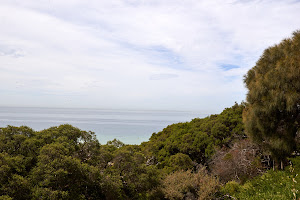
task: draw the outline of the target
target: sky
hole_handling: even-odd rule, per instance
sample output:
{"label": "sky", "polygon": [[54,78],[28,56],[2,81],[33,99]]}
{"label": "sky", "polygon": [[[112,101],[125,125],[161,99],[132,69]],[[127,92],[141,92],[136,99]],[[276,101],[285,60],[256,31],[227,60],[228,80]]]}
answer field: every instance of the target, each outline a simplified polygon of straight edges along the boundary
{"label": "sky", "polygon": [[199,111],[209,113],[217,113],[237,102],[244,101],[247,91],[243,83],[243,76],[251,69],[267,47],[277,44],[283,39],[290,37],[295,30],[300,29],[300,1],[290,0],[146,0],[0,0],[0,106],[58,107],[121,109],[172,110]]}

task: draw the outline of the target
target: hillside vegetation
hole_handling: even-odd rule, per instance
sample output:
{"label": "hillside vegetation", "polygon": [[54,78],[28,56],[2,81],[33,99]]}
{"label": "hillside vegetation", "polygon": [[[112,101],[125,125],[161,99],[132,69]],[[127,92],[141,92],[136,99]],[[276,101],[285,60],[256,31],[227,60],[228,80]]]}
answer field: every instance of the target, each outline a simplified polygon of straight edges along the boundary
{"label": "hillside vegetation", "polygon": [[[263,194],[267,192],[273,198],[275,192],[283,192],[277,197],[292,197],[292,177],[299,172],[299,168],[292,173],[288,170],[275,172],[271,171],[252,181],[246,182],[253,177],[262,174],[265,169],[261,162],[262,154],[257,146],[251,143],[245,136],[242,121],[242,112],[245,104],[235,104],[218,115],[214,115],[201,119],[195,119],[189,122],[170,125],[160,132],[152,135],[149,141],[138,145],[126,145],[118,140],[111,141],[102,146],[95,137],[94,133],[83,131],[70,125],[63,125],[36,132],[27,126],[17,127],[10,126],[0,129],[0,171],[2,175],[0,179],[0,199],[118,199],[215,199],[225,198],[230,195],[240,199],[250,198],[255,199],[253,194],[259,191]],[[270,182],[280,180],[283,185],[278,188]],[[299,162],[294,164],[299,167]],[[240,154],[245,151],[245,155]]]}
{"label": "hillside vegetation", "polygon": [[[0,171],[2,175],[0,179],[0,194],[16,199],[58,199],[157,199],[172,196],[166,186],[175,179],[180,177],[187,180],[186,191],[193,187],[196,191],[191,191],[191,195],[196,196],[204,177],[218,187],[218,180],[208,174],[203,167],[196,172],[196,167],[200,164],[205,165],[215,150],[225,145],[229,145],[236,139],[243,135],[243,129],[241,117],[243,106],[237,104],[230,108],[226,109],[219,115],[215,115],[202,119],[195,119],[191,122],[175,124],[169,126],[157,134],[153,134],[149,141],[140,145],[126,145],[117,140],[110,141],[105,145],[101,145],[95,137],[94,133],[80,130],[70,125],[63,125],[36,132],[27,126],[17,127],[10,126],[0,129]],[[187,192],[182,191],[180,197]],[[199,180],[198,186],[193,185]],[[178,175],[170,173],[176,171]],[[216,191],[210,191],[208,195]]]}

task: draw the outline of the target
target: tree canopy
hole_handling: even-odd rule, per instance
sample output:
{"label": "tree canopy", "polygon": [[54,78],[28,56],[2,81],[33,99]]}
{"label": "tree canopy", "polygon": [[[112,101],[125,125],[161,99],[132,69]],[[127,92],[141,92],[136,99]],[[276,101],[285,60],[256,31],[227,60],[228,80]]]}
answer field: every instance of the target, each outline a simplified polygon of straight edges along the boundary
{"label": "tree canopy", "polygon": [[[199,164],[206,165],[208,160],[209,160],[217,149],[225,146],[229,146],[236,140],[238,140],[244,137],[244,129],[242,121],[242,113],[244,108],[244,104],[239,104],[235,103],[235,105],[229,108],[224,109],[221,114],[212,115],[202,119],[196,118],[190,122],[180,123],[170,125],[161,131],[152,135],[148,142],[142,144],[144,150],[147,156],[154,162],[156,162],[159,168],[164,168],[169,172],[180,168],[184,170],[187,166],[191,166]],[[182,163],[186,163],[183,166]]]}
{"label": "tree canopy", "polygon": [[[195,177],[184,181],[194,187],[188,189],[191,194],[198,196],[197,191],[206,191],[211,194],[211,190],[203,187],[206,183],[217,183],[213,177],[205,175],[203,170],[200,175],[208,178],[194,185],[193,181],[197,176],[197,168],[199,164],[205,165],[207,160],[211,157],[216,149],[229,144],[234,140],[243,136],[242,113],[244,105],[235,104],[218,115],[212,115],[203,119],[196,118],[190,122],[174,124],[169,126],[159,133],[154,133],[148,142],[138,145],[127,145],[116,139],[108,142],[104,145],[100,145],[93,132],[83,131],[70,125],[61,125],[57,127],[53,127],[40,131],[35,131],[28,127],[24,126],[19,127],[9,126],[0,129],[0,199],[82,199],[167,199],[172,188],[168,187],[164,189],[164,180],[170,176],[174,172],[183,170],[186,177]],[[183,191],[182,195],[186,195]]]}
{"label": "tree canopy", "polygon": [[249,70],[245,77],[244,82],[248,90],[246,107],[243,116],[246,132],[254,141],[263,145],[278,161],[284,159],[296,149],[296,134],[299,129],[300,119],[300,31],[295,31],[292,38],[284,40],[279,44],[266,49],[261,57],[253,68]]}

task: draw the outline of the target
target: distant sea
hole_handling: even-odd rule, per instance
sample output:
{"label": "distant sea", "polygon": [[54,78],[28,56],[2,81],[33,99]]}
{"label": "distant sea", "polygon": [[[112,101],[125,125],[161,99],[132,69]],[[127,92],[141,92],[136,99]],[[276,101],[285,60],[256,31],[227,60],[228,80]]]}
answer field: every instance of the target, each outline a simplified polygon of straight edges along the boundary
{"label": "distant sea", "polygon": [[95,132],[97,138],[101,144],[106,144],[107,141],[112,140],[116,138],[127,144],[139,144],[144,141],[148,141],[152,133],[161,131],[164,128],[174,123],[190,121],[191,120],[198,117],[200,118],[208,116],[208,114],[184,111],[161,111],[139,110],[117,110],[95,109],[62,108],[45,108],[13,107],[0,107],[0,127],[5,127],[8,125],[18,126],[25,125],[30,127],[37,131],[45,129],[63,124],[70,124],[81,129],[82,130]]}

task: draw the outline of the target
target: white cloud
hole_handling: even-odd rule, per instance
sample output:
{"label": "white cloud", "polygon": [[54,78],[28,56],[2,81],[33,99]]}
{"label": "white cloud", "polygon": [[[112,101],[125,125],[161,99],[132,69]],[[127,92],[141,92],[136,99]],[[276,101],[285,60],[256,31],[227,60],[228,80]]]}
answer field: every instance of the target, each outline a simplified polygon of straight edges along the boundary
{"label": "white cloud", "polygon": [[[155,0],[139,1],[133,0],[99,1],[94,0],[86,1],[73,0],[63,1],[54,0],[48,1],[17,1],[1,0],[0,5],[0,70],[0,85],[2,105],[57,106],[80,107],[160,109],[205,110],[211,112],[216,112],[244,99],[246,91],[242,83],[243,76],[255,63],[265,48],[279,42],[286,37],[290,37],[292,32],[300,28],[297,20],[300,16],[300,3],[293,1],[253,1],[189,0],[185,1],[173,0]],[[226,68],[223,66],[236,66]]]}

